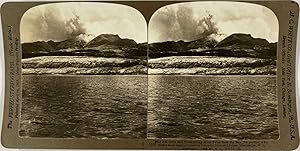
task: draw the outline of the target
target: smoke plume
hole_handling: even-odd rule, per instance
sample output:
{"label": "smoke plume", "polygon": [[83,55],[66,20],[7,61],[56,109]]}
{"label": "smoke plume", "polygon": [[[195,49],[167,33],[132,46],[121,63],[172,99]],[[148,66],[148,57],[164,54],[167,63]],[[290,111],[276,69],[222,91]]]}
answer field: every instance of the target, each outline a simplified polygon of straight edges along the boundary
{"label": "smoke plume", "polygon": [[72,38],[79,38],[88,41],[101,34],[118,34],[120,37],[125,38],[133,39],[138,42],[147,42],[147,25],[143,16],[139,11],[131,7],[123,5],[106,3],[90,2],[66,2],[64,3],[54,3],[36,6],[31,8],[23,15],[20,26],[21,30],[21,42],[23,43],[39,41],[46,41],[51,40],[56,41],[60,41]]}
{"label": "smoke plume", "polygon": [[[209,14],[209,12],[205,13],[207,14],[201,18],[198,18],[194,16],[194,12],[192,11],[194,10],[189,7],[183,6],[176,9],[164,8],[166,9],[162,10],[158,11],[156,15],[150,22],[150,29],[155,29],[151,28],[151,22],[155,22],[155,27],[158,31],[154,34],[159,34],[159,39],[164,40],[172,40],[177,41],[179,40],[190,41],[202,38],[211,38],[219,34],[219,31],[217,26],[213,19],[213,15]],[[159,32],[162,31],[164,32]],[[153,33],[148,33],[151,34]]]}
{"label": "smoke plume", "polygon": [[86,34],[86,30],[82,25],[80,22],[79,17],[78,15],[75,15],[74,18],[72,18],[66,21],[65,24],[66,31],[65,35],[69,38],[77,37],[77,36]]}
{"label": "smoke plume", "polygon": [[39,39],[37,40],[45,41],[52,40],[56,41],[60,41],[73,38],[77,38],[86,37],[86,29],[81,21],[79,16],[74,12],[70,15],[65,15],[58,9],[54,7],[47,7],[47,9],[41,10],[32,11],[29,13],[34,13],[34,15],[30,14],[27,14],[29,19],[27,20],[31,20],[30,24],[24,24],[23,30],[31,31],[25,33],[30,34],[25,36],[29,37],[34,40]]}
{"label": "smoke plume", "polygon": [[169,5],[163,7],[156,11],[151,18],[149,24],[149,42],[175,41],[182,40],[189,41],[198,39],[204,37],[212,38],[218,41],[220,41],[232,34],[237,33],[251,34],[254,38],[264,38],[270,42],[274,42],[278,41],[278,37],[279,25],[275,14],[269,9],[260,5],[241,2],[234,2],[208,1],[206,2],[188,2]]}

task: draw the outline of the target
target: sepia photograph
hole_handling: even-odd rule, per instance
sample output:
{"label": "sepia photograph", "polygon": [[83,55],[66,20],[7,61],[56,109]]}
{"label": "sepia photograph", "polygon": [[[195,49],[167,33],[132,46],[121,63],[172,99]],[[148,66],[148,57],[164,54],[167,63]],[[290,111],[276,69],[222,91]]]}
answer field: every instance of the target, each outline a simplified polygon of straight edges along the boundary
{"label": "sepia photograph", "polygon": [[152,16],[149,22],[148,33],[149,52],[148,67],[148,138],[191,139],[251,140],[275,140],[279,138],[277,109],[278,103],[276,92],[276,77],[277,47],[279,27],[276,15],[269,9],[263,6],[249,3],[235,2],[187,2],[164,6],[156,11]]}
{"label": "sepia photograph", "polygon": [[90,1],[30,1],[11,2],[1,2],[2,58],[2,103],[3,109],[1,135],[2,148],[37,149],[94,149],[186,150],[294,150],[299,146],[298,93],[297,69],[299,32],[299,5],[295,0],[263,1],[237,1],[233,0],[221,1]]}
{"label": "sepia photograph", "polygon": [[147,24],[142,14],[137,10],[128,6],[117,4],[86,2],[65,2],[61,3],[46,4],[33,7],[26,11],[22,18],[20,26],[20,32],[22,48],[22,97],[21,116],[19,134],[22,137],[71,138],[128,138],[133,139],[146,138],[147,126]]}

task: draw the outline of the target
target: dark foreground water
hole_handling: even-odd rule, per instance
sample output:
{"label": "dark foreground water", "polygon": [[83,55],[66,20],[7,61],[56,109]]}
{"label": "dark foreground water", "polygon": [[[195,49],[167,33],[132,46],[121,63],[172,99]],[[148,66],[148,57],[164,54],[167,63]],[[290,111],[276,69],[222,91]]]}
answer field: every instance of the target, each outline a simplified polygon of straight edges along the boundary
{"label": "dark foreground water", "polygon": [[198,76],[149,76],[148,125],[148,138],[176,138],[199,139],[278,139],[278,132],[277,106],[276,93],[276,77],[263,77],[223,76],[214,76],[210,77]]}
{"label": "dark foreground water", "polygon": [[158,76],[150,75],[148,81],[148,130],[147,126],[147,76],[106,76],[102,75],[96,76],[39,76],[25,75],[22,80],[23,94],[22,115],[20,129],[20,136],[33,137],[80,138],[147,138],[171,138],[202,139],[278,139],[277,105],[276,94],[276,77],[254,76],[250,77],[240,76]]}
{"label": "dark foreground water", "polygon": [[22,93],[23,98],[20,130],[19,134],[22,136],[37,137],[76,138],[145,138],[147,129],[147,76],[43,76],[37,76],[27,75],[22,78]]}

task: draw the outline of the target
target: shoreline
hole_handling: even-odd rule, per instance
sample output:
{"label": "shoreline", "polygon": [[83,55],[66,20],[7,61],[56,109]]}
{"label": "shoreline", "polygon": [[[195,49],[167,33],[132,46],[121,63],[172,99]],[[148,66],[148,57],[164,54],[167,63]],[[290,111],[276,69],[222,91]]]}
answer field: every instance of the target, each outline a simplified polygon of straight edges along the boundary
{"label": "shoreline", "polygon": [[228,75],[222,74],[197,74],[199,75],[195,74],[61,74],[57,73],[49,74],[23,74],[22,72],[22,76],[175,76],[182,77],[186,76],[195,77],[277,77],[277,75],[276,74],[262,75],[264,74],[258,75],[247,75],[227,74]]}
{"label": "shoreline", "polygon": [[28,59],[22,59],[22,75],[51,75],[55,74],[64,75],[201,75],[205,76],[210,75],[243,75],[241,76],[250,75],[276,75],[277,71],[276,60],[256,58],[220,57],[206,56],[176,56],[145,60],[122,58],[113,58],[78,56],[69,57],[63,56],[45,56],[41,57],[36,57]]}

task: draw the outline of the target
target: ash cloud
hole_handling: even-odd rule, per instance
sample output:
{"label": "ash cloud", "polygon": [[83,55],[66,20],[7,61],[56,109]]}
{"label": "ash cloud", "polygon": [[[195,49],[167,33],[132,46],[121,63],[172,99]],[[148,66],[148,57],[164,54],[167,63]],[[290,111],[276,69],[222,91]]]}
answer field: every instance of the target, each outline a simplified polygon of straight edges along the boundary
{"label": "ash cloud", "polygon": [[220,41],[232,34],[237,33],[251,34],[254,38],[263,38],[271,42],[277,42],[278,40],[279,25],[275,14],[267,8],[259,5],[241,2],[230,2],[210,1],[208,2],[187,2],[165,6],[156,11],[149,23],[149,42],[176,41],[180,40],[189,41],[205,37],[212,38],[218,41]]}
{"label": "ash cloud", "polygon": [[58,9],[54,7],[47,7],[47,9],[43,10],[32,11],[33,14],[28,17],[30,21],[29,24],[25,24],[23,29],[29,31],[27,37],[29,37],[33,40],[47,41],[49,40],[60,41],[68,39],[85,37],[85,35],[89,35],[85,32],[87,31],[80,19],[80,17],[74,12],[70,15],[66,16]]}
{"label": "ash cloud", "polygon": [[21,40],[22,43],[53,40],[54,41],[60,41],[72,38],[77,38],[88,41],[101,34],[118,34],[120,37],[125,38],[133,39],[139,43],[147,41],[147,25],[145,20],[140,12],[128,6],[116,4],[89,2],[67,2],[65,3],[57,3],[41,5],[30,8],[23,16],[20,24]]}
{"label": "ash cloud", "polygon": [[77,37],[77,36],[86,34],[86,30],[80,22],[80,19],[78,15],[75,15],[74,18],[72,18],[67,21],[66,21],[65,25],[66,29],[66,36],[69,38]]}
{"label": "ash cloud", "polygon": [[[215,36],[220,34],[216,22],[214,22],[213,17],[209,12],[206,12],[206,15],[201,18],[198,18],[194,16],[194,12],[192,11],[194,10],[189,7],[183,6],[176,9],[165,8],[164,10],[157,12],[156,16],[154,17],[152,21],[155,22],[155,27],[150,29],[155,29],[159,31],[155,33],[160,35],[158,35],[158,36],[160,40],[173,40],[177,41],[179,40],[190,41],[202,38],[212,38]],[[151,22],[150,23],[150,28],[151,26]],[[163,32],[158,32],[161,31]]]}

